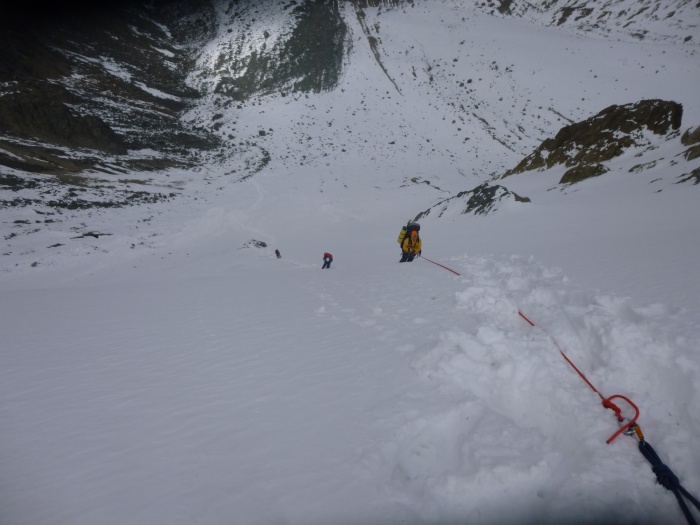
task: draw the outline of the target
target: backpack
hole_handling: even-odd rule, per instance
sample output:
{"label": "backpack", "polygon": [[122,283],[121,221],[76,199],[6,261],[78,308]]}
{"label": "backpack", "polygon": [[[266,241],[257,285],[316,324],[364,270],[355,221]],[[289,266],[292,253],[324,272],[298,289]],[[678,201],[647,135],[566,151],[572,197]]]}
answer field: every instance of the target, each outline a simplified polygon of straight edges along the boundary
{"label": "backpack", "polygon": [[406,226],[403,226],[401,231],[396,241],[402,246],[404,239],[409,236],[412,231],[420,231],[420,224],[416,222],[409,221]]}

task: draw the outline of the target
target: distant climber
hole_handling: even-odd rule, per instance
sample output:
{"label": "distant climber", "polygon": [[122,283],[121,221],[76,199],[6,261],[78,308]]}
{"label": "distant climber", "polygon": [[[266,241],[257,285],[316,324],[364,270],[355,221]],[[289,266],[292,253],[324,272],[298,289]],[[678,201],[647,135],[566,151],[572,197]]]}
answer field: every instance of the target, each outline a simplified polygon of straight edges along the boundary
{"label": "distant climber", "polygon": [[412,262],[416,256],[420,256],[422,251],[422,242],[419,236],[420,224],[413,222],[409,222],[407,226],[403,228],[399,236],[398,240],[402,250],[402,254],[400,262]]}
{"label": "distant climber", "polygon": [[323,269],[330,268],[330,266],[333,260],[333,257],[331,253],[325,252],[323,256],[323,260],[324,262],[322,268]]}
{"label": "distant climber", "polygon": [[277,258],[279,259],[281,258],[281,254],[278,248],[277,250],[276,248],[275,253]]}

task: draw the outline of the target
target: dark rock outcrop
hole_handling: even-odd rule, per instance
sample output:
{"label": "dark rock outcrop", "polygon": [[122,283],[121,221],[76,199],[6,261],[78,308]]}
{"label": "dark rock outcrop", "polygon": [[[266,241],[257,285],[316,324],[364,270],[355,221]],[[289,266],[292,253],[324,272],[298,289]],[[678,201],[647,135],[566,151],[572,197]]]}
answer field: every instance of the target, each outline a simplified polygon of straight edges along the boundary
{"label": "dark rock outcrop", "polygon": [[[292,23],[291,27],[273,39],[267,31],[260,35],[255,22],[260,16],[256,2],[231,3],[225,13],[225,24],[230,35],[230,43],[220,49],[216,62],[208,73],[212,78],[217,78],[214,91],[218,94],[230,97],[233,101],[244,102],[255,96],[266,96],[274,93],[321,92],[335,87],[341,74],[347,29],[337,2],[327,1],[291,2],[284,7]],[[264,43],[259,43],[262,35]]]}
{"label": "dark rock outcrop", "polygon": [[89,114],[82,115],[69,107],[81,103],[81,99],[57,84],[26,82],[21,89],[4,96],[0,105],[0,134],[13,136],[18,138],[38,141],[68,148],[84,148],[112,154],[125,154],[127,149],[123,139],[98,116]]}
{"label": "dark rock outcrop", "polygon": [[515,193],[500,185],[492,185],[488,183],[484,183],[471,190],[460,192],[456,195],[440,202],[416,216],[416,220],[426,217],[432,212],[437,212],[437,216],[441,217],[449,211],[459,208],[459,214],[487,215],[497,210],[498,204],[504,201],[512,201],[524,203],[532,202],[528,197],[522,197]]}
{"label": "dark rock outcrop", "polygon": [[678,183],[691,182],[695,185],[700,184],[700,168],[696,168],[689,173],[683,175],[678,178]]}
{"label": "dark rock outcrop", "polygon": [[568,170],[567,170],[559,182],[561,184],[573,184],[589,178],[600,176],[609,171],[610,170],[601,164],[588,164],[590,165],[576,166]]}
{"label": "dark rock outcrop", "polygon": [[688,145],[700,144],[700,126],[699,126],[693,130],[689,129],[681,136],[681,144],[690,146]]}
{"label": "dark rock outcrop", "polygon": [[685,156],[686,160],[693,160],[700,157],[700,126],[699,126],[693,130],[688,130],[682,135],[681,139],[681,143],[685,146],[690,146],[685,152]]}
{"label": "dark rock outcrop", "polygon": [[621,155],[629,148],[646,146],[650,143],[644,136],[645,130],[662,137],[680,129],[682,117],[682,106],[676,102],[659,100],[644,100],[633,104],[611,106],[589,119],[563,127],[554,138],[545,140],[535,151],[524,159],[514,168],[506,172],[501,178],[528,171],[548,169],[558,165],[579,168],[569,178],[574,179],[583,175],[593,176],[601,174],[600,164]]}
{"label": "dark rock outcrop", "polygon": [[[189,149],[203,150],[215,148],[219,142],[209,130],[187,128],[179,117],[201,96],[184,82],[194,62],[194,50],[214,32],[214,16],[211,5],[203,0],[154,1],[150,3],[130,1],[79,5],[70,2],[52,4],[52,9],[31,13],[29,7],[0,21],[0,165],[34,173],[61,174],[89,171],[107,161],[116,170],[138,171],[162,167],[190,165]],[[153,159],[129,159],[127,150],[149,150],[154,152]]]}

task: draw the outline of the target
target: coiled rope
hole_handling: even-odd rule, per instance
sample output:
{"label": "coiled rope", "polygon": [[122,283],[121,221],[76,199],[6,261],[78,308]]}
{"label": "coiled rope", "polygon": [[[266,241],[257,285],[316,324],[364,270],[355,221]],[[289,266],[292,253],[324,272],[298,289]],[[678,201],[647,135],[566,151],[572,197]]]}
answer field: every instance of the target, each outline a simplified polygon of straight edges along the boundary
{"label": "coiled rope", "polygon": [[683,497],[687,498],[699,511],[700,509],[700,501],[690,494],[680,483],[679,479],[671,470],[668,466],[664,464],[650,444],[643,439],[640,439],[638,447],[643,456],[649,461],[657,478],[657,482],[667,489],[673,492],[680,506],[685,517],[690,525],[696,525],[696,521],[692,515],[690,510]]}

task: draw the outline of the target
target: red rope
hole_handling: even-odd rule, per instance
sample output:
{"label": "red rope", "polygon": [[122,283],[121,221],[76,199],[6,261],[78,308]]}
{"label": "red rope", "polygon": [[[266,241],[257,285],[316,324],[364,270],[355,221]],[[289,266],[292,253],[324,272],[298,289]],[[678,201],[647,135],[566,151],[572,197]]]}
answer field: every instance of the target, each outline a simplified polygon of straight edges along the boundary
{"label": "red rope", "polygon": [[459,276],[459,275],[462,275],[456,271],[449,268],[441,264],[431,260],[421,255],[420,254],[420,258],[432,263],[445,269]]}
{"label": "red rope", "polygon": [[[626,397],[621,395],[615,395],[605,398],[596,388],[573,362],[568,357],[554,337],[551,336],[546,330],[541,329],[548,335],[563,357],[586,383],[601,399],[604,408],[614,410],[619,423],[624,421],[621,410],[616,404],[612,402],[612,399],[619,398],[625,401],[635,409],[635,416],[624,425],[619,428],[605,443],[611,443],[614,439],[634,425],[636,425],[636,421],[639,415],[639,409],[633,402]],[[526,317],[522,312],[518,311],[519,315],[532,326],[536,326],[533,322]]]}
{"label": "red rope", "polygon": [[[635,416],[626,424],[619,428],[606,442],[608,444],[612,442],[620,434],[626,431],[634,425],[636,428],[636,422],[639,416],[639,409],[631,400],[624,396],[620,395],[613,395],[603,401],[603,406],[607,408],[613,407],[617,414],[619,422],[623,420],[619,411],[620,409],[609,400],[616,398],[621,398],[634,408],[635,412]],[[638,437],[640,434],[638,431]]]}
{"label": "red rope", "polygon": [[532,326],[535,327],[534,323],[527,318],[522,312],[518,311],[518,314],[526,321]]}

